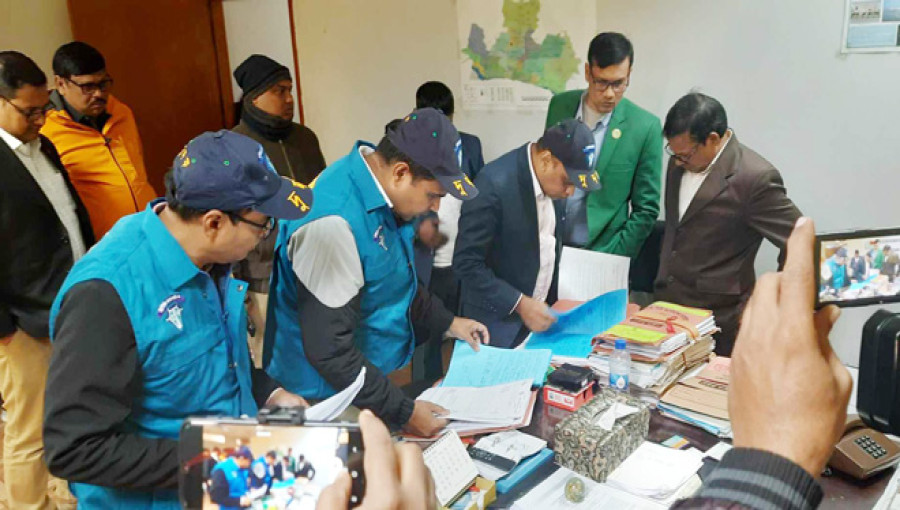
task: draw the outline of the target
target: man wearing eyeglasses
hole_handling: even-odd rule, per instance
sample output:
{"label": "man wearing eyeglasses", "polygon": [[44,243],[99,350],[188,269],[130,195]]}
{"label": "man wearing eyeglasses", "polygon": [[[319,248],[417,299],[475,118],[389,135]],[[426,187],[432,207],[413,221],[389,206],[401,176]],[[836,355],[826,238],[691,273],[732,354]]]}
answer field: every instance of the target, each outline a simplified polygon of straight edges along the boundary
{"label": "man wearing eyeglasses", "polygon": [[44,391],[51,348],[49,342],[48,320],[51,304],[71,267],[93,243],[88,215],[69,179],[52,144],[39,133],[48,104],[47,77],[32,60],[17,51],[0,51],[0,203],[0,353],[0,390],[6,411],[3,445],[3,471],[8,508],[37,509],[53,508],[48,496],[48,472],[42,458],[43,445],[41,434]]}
{"label": "man wearing eyeglasses", "polygon": [[591,42],[585,67],[586,90],[574,90],[555,95],[551,100],[546,120],[547,128],[565,119],[577,118],[593,131],[597,153],[595,168],[601,179],[602,189],[587,192],[579,189],[566,201],[562,241],[566,245],[635,258],[651,231],[659,213],[660,197],[662,145],[661,126],[658,118],[622,96],[628,87],[634,59],[633,47],[626,37],[619,33],[608,32],[597,35]]}
{"label": "man wearing eyeglasses", "polygon": [[54,352],[49,364],[44,423],[45,458],[52,473],[68,480],[81,508],[179,509],[177,439],[183,420],[189,416],[254,416],[262,405],[305,406],[305,400],[284,390],[261,370],[253,370],[246,340],[246,314],[243,304],[248,284],[230,277],[231,267],[274,229],[274,218],[299,219],[311,210],[313,193],[306,187],[277,174],[258,142],[225,130],[197,136],[177,155],[166,179],[166,197],[152,202],[142,212],[123,218],[71,271],[54,302],[49,321]]}
{"label": "man wearing eyeglasses", "polygon": [[763,237],[782,250],[801,213],[788,197],[780,174],[776,168],[757,153],[740,143],[728,124],[724,107],[714,98],[698,93],[690,93],[678,100],[667,114],[663,131],[668,143],[665,148],[670,156],[666,184],[666,218],[659,271],[655,283],[655,298],[682,304],[712,309],[722,331],[715,335],[717,354],[730,356],[738,328],[740,315],[755,285],[754,262]]}
{"label": "man wearing eyeglasses", "polygon": [[53,62],[56,89],[50,94],[53,107],[41,132],[54,143],[75,187],[82,197],[89,212],[94,232],[99,240],[122,216],[141,211],[149,201],[158,196],[147,180],[143,157],[143,150],[135,119],[130,109],[110,94],[114,79],[107,73],[105,59],[96,49],[83,42],[76,41],[61,46],[54,55]]}

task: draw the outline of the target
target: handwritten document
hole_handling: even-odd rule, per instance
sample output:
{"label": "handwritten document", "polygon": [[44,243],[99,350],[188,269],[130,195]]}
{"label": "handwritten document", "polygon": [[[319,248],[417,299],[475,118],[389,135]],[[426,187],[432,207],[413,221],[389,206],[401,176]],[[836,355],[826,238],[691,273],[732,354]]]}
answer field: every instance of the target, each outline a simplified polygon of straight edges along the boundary
{"label": "handwritten document", "polygon": [[531,379],[533,387],[542,385],[550,363],[551,351],[548,349],[514,350],[498,348],[482,345],[479,352],[475,352],[466,342],[458,340],[455,345],[450,364],[442,386],[460,386],[479,387],[490,386],[518,381],[524,379]]}

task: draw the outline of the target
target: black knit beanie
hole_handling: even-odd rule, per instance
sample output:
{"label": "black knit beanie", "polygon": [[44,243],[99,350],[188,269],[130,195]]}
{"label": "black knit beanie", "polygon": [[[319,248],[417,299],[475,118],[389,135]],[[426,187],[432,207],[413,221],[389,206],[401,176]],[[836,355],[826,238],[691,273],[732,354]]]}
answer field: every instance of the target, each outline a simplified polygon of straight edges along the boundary
{"label": "black knit beanie", "polygon": [[285,79],[292,80],[289,69],[266,56],[255,54],[249,57],[236,68],[233,74],[245,97],[255,98],[277,82]]}

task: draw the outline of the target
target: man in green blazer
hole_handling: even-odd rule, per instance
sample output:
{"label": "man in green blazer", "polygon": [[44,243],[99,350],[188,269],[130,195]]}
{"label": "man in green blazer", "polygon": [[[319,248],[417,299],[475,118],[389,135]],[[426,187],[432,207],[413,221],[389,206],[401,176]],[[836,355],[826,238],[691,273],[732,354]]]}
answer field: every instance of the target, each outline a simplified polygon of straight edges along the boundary
{"label": "man in green blazer", "polygon": [[575,195],[566,201],[563,244],[635,258],[658,217],[660,206],[662,143],[661,123],[657,117],[622,97],[629,83],[634,56],[631,42],[623,34],[608,32],[597,35],[590,43],[585,72],[588,89],[568,91],[556,95],[551,99],[546,120],[548,127],[568,118],[578,118],[593,131],[597,153],[595,169],[601,178],[602,189],[585,194],[577,190]]}

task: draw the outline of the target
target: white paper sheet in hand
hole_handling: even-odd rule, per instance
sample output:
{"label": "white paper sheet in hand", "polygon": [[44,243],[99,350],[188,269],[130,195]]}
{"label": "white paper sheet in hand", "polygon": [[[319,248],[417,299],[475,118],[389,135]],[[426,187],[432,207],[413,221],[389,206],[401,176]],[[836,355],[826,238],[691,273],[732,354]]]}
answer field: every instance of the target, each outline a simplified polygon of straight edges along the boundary
{"label": "white paper sheet in hand", "polygon": [[367,367],[363,367],[354,382],[349,386],[340,392],[325,400],[309,408],[305,412],[305,419],[312,421],[330,421],[335,419],[347,409],[352,403],[363,386]]}
{"label": "white paper sheet in hand", "polygon": [[588,301],[595,297],[608,292],[628,288],[628,278],[630,263],[630,259],[626,257],[570,247],[563,247],[560,257],[558,287],[558,299],[565,299],[579,301]]}

